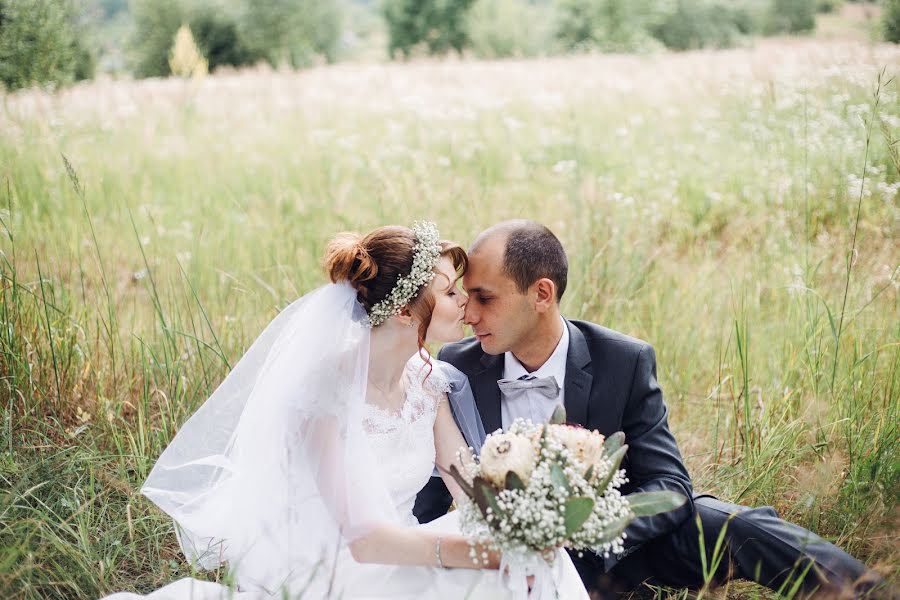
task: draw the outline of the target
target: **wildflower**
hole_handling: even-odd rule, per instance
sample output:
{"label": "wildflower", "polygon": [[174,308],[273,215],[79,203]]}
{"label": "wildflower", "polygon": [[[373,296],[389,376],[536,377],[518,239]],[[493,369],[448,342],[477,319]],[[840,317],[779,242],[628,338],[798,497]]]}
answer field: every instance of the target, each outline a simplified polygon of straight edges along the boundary
{"label": "wildflower", "polygon": [[577,161],[573,160],[564,160],[558,162],[552,167],[552,171],[558,174],[569,173],[575,170],[577,165]]}

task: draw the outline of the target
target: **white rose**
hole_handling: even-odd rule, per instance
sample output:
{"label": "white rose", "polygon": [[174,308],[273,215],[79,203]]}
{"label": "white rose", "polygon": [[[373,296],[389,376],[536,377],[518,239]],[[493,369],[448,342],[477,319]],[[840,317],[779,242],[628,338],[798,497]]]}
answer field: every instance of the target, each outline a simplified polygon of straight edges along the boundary
{"label": "white rose", "polygon": [[598,432],[579,427],[557,424],[549,425],[548,434],[561,443],[571,452],[573,456],[587,467],[598,463],[604,457],[604,436]]}
{"label": "white rose", "polygon": [[483,476],[501,489],[505,487],[506,474],[510,471],[515,472],[526,486],[536,463],[536,451],[531,441],[526,437],[507,433],[489,435],[482,448],[480,458],[481,472]]}

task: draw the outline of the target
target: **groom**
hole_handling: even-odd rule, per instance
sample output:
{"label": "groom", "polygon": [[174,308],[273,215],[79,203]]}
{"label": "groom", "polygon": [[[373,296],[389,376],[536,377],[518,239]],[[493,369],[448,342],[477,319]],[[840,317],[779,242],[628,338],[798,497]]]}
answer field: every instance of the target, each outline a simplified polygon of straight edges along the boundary
{"label": "groom", "polygon": [[[629,449],[623,464],[629,480],[622,493],[667,490],[683,494],[689,501],[676,511],[636,520],[626,531],[625,550],[620,556],[570,555],[588,590],[601,597],[638,587],[641,583],[696,588],[705,584],[702,563],[711,564],[720,530],[725,529],[725,555],[712,577],[719,584],[732,577],[752,580],[774,589],[790,590],[797,580],[805,593],[847,593],[862,579],[876,579],[862,563],[805,529],[779,519],[771,507],[749,508],[693,493],[691,481],[667,422],[668,412],[656,379],[655,353],[648,343],[585,321],[569,321],[560,315],[559,302],[566,288],[568,263],[563,247],[551,231],[539,223],[518,220],[499,223],[480,234],[472,244],[464,285],[469,296],[464,320],[474,328],[475,337],[444,346],[438,357],[458,367],[469,379],[486,432],[507,427],[518,416],[545,423],[558,403],[564,404],[568,420],[607,435],[623,430]],[[440,477],[434,477],[417,496],[414,512],[421,523],[445,514],[452,500]],[[702,525],[705,561],[701,560],[699,521]]]}

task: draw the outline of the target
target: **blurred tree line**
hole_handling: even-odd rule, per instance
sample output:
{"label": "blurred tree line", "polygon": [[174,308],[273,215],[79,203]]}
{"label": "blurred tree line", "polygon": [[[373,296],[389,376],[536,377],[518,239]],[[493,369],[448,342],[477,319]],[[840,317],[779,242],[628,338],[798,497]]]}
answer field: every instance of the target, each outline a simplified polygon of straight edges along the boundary
{"label": "blurred tree line", "polygon": [[[835,12],[845,0],[0,0],[0,82],[9,90],[36,84],[58,85],[93,76],[99,56],[101,70],[131,73],[139,77],[170,75],[170,53],[179,27],[187,26],[211,71],[223,66],[239,67],[264,61],[274,66],[303,67],[322,60],[331,62],[352,54],[355,47],[366,43],[386,48],[392,58],[456,53],[488,58],[546,55],[578,51],[631,52],[666,48],[677,50],[732,47],[753,36],[813,31],[817,12]],[[884,37],[900,43],[900,0],[881,0]]]}
{"label": "blurred tree line", "polygon": [[341,31],[341,15],[336,2],[317,0],[244,0],[228,2],[213,0],[134,0],[131,5],[134,27],[129,43],[134,73],[141,77],[169,75],[169,53],[175,34],[181,25],[187,25],[211,70],[226,65],[237,67],[266,61],[275,66],[287,65],[293,67],[309,66],[317,55],[329,61],[335,60],[337,44]]}

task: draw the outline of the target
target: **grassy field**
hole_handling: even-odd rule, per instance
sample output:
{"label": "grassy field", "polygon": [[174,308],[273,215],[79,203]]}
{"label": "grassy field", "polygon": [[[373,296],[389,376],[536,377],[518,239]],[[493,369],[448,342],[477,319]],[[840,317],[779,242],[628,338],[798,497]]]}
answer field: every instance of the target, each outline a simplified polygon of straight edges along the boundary
{"label": "grassy field", "polygon": [[[431,217],[447,237],[467,244],[479,230],[500,219],[521,215],[544,222],[560,236],[572,263],[563,312],[638,336],[654,344],[674,430],[698,489],[741,503],[774,505],[780,513],[834,541],[896,581],[900,575],[900,441],[900,170],[895,139],[900,131],[900,48],[851,42],[777,40],[738,50],[673,55],[580,57],[516,62],[420,62],[404,65],[342,65],[295,73],[260,71],[213,76],[202,81],[90,82],[53,95],[35,91],[3,97],[0,112],[0,402],[0,598],[89,598],[121,588],[148,591],[185,574],[169,520],[136,492],[162,449],[279,308],[325,281],[319,262],[324,243],[336,232]],[[732,597],[766,596],[760,587],[737,584],[722,594]]]}

